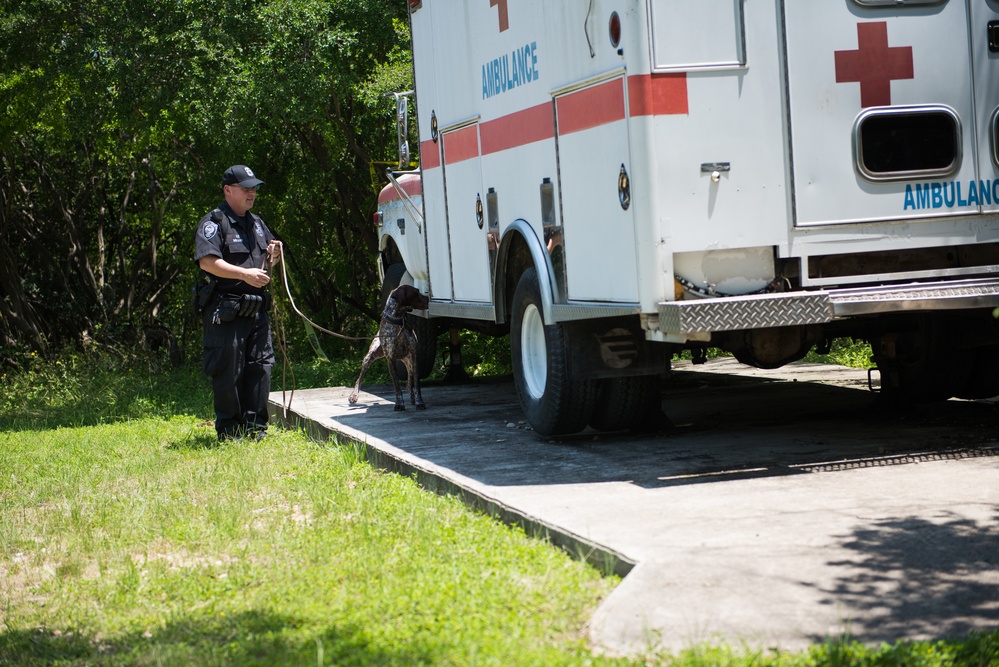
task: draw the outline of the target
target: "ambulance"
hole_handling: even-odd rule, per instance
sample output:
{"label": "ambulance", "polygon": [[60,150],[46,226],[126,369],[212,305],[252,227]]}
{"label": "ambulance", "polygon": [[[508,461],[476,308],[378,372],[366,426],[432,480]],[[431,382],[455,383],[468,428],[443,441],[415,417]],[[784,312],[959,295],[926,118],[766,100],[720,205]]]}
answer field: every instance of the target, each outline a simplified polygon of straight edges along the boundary
{"label": "ambulance", "polygon": [[[709,347],[728,351],[746,365],[777,368],[843,337],[869,341],[884,397],[916,402],[999,395],[999,325],[992,311],[999,306],[999,1],[982,0],[409,0],[420,168],[394,171],[379,198],[380,265],[386,289],[405,281],[430,296],[430,307],[415,320],[427,360],[437,333],[457,326],[509,337],[517,391],[528,422],[542,436],[641,427],[660,408],[661,384],[674,353],[687,348],[699,361]],[[411,95],[400,95],[400,151],[406,156],[406,108]]]}

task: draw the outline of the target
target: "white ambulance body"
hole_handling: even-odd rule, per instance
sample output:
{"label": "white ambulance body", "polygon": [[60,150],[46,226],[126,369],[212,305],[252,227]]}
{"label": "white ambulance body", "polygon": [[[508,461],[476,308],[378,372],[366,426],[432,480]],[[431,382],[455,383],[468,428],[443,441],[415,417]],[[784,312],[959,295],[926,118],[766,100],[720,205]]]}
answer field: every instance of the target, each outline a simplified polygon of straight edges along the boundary
{"label": "white ambulance body", "polygon": [[657,402],[658,382],[676,349],[724,348],[747,364],[771,368],[800,358],[812,347],[843,335],[871,340],[885,393],[919,400],[999,394],[999,332],[990,310],[999,305],[999,3],[992,0],[759,0],[409,0],[422,168],[387,187],[380,200],[383,269],[404,263],[405,278],[431,296],[426,331],[451,323],[511,335],[514,370],[522,403],[533,427],[544,434],[637,426]]}

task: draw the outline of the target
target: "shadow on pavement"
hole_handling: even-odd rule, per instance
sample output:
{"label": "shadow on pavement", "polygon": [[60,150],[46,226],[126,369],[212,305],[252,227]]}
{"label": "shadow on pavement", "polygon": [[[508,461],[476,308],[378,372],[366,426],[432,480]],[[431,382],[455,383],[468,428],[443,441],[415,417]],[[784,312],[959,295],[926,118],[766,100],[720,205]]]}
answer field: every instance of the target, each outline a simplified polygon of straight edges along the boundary
{"label": "shadow on pavement", "polygon": [[712,372],[675,371],[663,392],[663,407],[675,427],[655,434],[585,432],[560,439],[537,436],[524,422],[511,378],[490,379],[457,386],[429,385],[424,390],[428,410],[394,412],[391,386],[370,387],[356,406],[347,405],[345,388],[324,390],[322,403],[306,399],[308,418],[337,426],[390,444],[413,456],[490,486],[524,486],[626,481],[646,488],[653,488],[912,463],[927,460],[999,455],[995,434],[999,411],[991,403],[956,401],[902,408],[885,408],[854,374],[848,386]]}
{"label": "shadow on pavement", "polygon": [[852,620],[849,626],[850,637],[866,644],[891,642],[901,636],[935,638],[959,638],[983,627],[999,626],[999,576],[982,578],[973,574],[999,571],[999,537],[994,528],[999,515],[999,506],[994,506],[992,520],[980,523],[965,517],[944,515],[933,521],[918,517],[885,520],[856,528],[852,534],[841,536],[843,547],[852,557],[827,564],[841,572],[833,588],[821,591],[828,596],[823,604],[837,604]]}

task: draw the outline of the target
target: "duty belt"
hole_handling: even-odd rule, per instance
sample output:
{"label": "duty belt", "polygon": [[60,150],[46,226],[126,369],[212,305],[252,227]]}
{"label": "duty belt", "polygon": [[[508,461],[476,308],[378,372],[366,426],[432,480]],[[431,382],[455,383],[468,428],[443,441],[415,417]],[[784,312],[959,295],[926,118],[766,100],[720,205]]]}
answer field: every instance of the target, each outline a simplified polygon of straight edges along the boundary
{"label": "duty belt", "polygon": [[213,315],[213,323],[218,324],[232,321],[237,317],[255,317],[261,312],[269,309],[271,302],[271,296],[268,292],[261,294],[224,294],[220,296],[217,307]]}

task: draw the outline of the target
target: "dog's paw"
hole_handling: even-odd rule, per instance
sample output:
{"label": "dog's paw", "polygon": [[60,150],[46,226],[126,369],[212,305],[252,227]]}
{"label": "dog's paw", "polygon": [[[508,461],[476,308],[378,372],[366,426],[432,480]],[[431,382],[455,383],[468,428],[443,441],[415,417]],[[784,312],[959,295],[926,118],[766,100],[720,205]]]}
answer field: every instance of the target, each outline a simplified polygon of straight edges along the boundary
{"label": "dog's paw", "polygon": [[395,411],[405,411],[405,409],[406,409],[404,404],[399,403],[395,405],[394,410]]}
{"label": "dog's paw", "polygon": [[358,395],[356,394],[351,394],[348,398],[348,403],[353,405],[357,403],[358,399]]}
{"label": "dog's paw", "polygon": [[420,402],[422,403],[417,403],[415,406],[417,410],[425,410],[427,407],[424,403]]}

